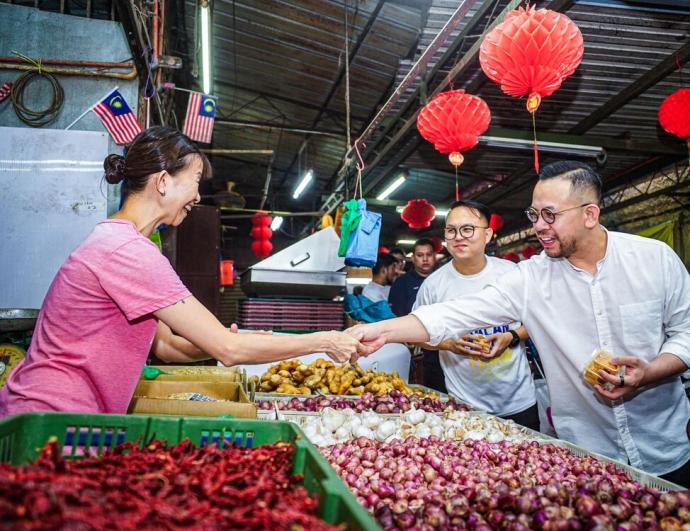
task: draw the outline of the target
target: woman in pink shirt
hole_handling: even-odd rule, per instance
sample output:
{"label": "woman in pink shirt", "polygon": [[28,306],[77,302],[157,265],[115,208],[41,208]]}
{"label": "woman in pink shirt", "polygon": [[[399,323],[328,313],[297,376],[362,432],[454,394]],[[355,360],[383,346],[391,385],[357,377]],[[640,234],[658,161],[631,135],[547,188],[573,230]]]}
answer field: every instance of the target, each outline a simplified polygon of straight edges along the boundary
{"label": "woman in pink shirt", "polygon": [[375,348],[364,346],[347,334],[333,331],[296,336],[276,336],[253,333],[242,334],[230,333],[185,287],[167,260],[147,237],[161,224],[179,225],[199,200],[198,183],[212,174],[208,159],[187,137],[172,128],[153,127],[137,135],[125,157],[109,154],[104,163],[106,179],[111,184],[122,182],[125,199],[122,209],[109,219],[98,224],[82,244],[72,252],[53,280],[42,306],[27,356],[11,374],[0,392],[0,417],[30,411],[52,411],[125,413],[150,350],[165,362],[195,362],[210,355],[227,366],[275,361],[308,353],[325,352],[337,362],[371,353]]}

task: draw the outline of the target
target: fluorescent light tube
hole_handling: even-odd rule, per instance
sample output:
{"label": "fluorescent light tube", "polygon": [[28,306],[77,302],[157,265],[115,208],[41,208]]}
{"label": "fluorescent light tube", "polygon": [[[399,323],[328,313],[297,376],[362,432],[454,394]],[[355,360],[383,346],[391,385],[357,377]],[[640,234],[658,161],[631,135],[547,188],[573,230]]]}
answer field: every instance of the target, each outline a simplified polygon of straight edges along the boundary
{"label": "fluorescent light tube", "polygon": [[416,240],[408,239],[401,239],[396,241],[396,245],[415,245],[413,244],[417,241]]}
{"label": "fluorescent light tube", "polygon": [[[543,141],[538,140],[538,147],[540,151],[558,153],[597,157],[605,150],[601,147],[576,144],[571,144]],[[487,136],[479,136],[479,142],[489,147],[499,147],[523,149],[533,149],[534,140],[524,139]]]}
{"label": "fluorescent light tube", "polygon": [[282,216],[275,216],[272,221],[270,227],[272,231],[274,231],[278,230],[281,226],[284,220]]}
{"label": "fluorescent light tube", "polygon": [[313,179],[313,170],[310,169],[303,177],[295,190],[293,194],[293,199],[298,199],[301,194],[308,185]]}
{"label": "fluorescent light tube", "polygon": [[377,197],[378,200],[384,200],[387,198],[395,191],[405,182],[406,178],[404,175],[401,175],[396,179],[380,194]]}
{"label": "fluorescent light tube", "polygon": [[201,41],[202,67],[202,89],[205,94],[210,94],[211,90],[210,49],[210,9],[208,3],[204,5],[200,5]]}

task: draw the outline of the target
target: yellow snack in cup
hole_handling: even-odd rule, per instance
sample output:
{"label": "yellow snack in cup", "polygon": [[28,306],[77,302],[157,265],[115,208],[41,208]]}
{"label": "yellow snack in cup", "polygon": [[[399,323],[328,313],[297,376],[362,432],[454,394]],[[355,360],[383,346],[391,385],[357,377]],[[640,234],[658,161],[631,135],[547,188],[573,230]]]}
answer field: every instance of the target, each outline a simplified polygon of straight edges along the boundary
{"label": "yellow snack in cup", "polygon": [[586,364],[583,370],[583,378],[593,386],[597,384],[601,385],[604,389],[611,391],[617,386],[610,382],[603,380],[599,375],[599,371],[601,370],[615,376],[620,376],[624,372],[624,367],[613,364],[610,360],[614,356],[610,352],[603,350],[596,350],[592,355],[591,361]]}

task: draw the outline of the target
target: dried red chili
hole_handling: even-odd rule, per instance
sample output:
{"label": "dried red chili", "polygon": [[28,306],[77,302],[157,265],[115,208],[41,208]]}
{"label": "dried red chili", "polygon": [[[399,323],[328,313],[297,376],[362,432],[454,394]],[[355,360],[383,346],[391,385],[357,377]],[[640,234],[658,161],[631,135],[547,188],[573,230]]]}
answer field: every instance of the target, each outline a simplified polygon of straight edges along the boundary
{"label": "dried red chili", "polygon": [[340,529],[320,521],[316,515],[319,501],[296,483],[302,478],[291,474],[294,447],[290,444],[278,443],[253,449],[210,446],[197,448],[187,440],[170,447],[157,439],[141,448],[133,443],[126,443],[99,457],[64,460],[56,440],[48,442],[34,464],[16,467],[0,463],[0,527],[14,529],[173,529],[182,527],[193,530],[228,529],[262,530],[269,529],[294,531],[299,528],[319,531]]}

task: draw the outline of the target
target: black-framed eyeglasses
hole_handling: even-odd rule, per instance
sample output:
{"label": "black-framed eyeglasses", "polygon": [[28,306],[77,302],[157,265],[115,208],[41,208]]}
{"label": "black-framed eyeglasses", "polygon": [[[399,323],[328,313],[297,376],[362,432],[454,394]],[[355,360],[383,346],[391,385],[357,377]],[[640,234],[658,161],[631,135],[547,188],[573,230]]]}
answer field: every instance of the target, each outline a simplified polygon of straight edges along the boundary
{"label": "black-framed eyeglasses", "polygon": [[555,212],[548,208],[542,208],[540,211],[533,207],[527,208],[524,212],[530,223],[535,224],[538,222],[540,214],[545,223],[550,224],[554,223],[557,215],[592,204],[591,201],[580,205],[575,206]]}
{"label": "black-framed eyeglasses", "polygon": [[452,240],[456,238],[459,233],[462,238],[469,239],[473,237],[476,229],[488,229],[489,227],[474,226],[474,225],[469,224],[467,225],[463,225],[459,227],[444,227],[444,237],[449,240]]}

